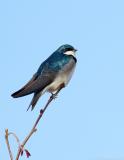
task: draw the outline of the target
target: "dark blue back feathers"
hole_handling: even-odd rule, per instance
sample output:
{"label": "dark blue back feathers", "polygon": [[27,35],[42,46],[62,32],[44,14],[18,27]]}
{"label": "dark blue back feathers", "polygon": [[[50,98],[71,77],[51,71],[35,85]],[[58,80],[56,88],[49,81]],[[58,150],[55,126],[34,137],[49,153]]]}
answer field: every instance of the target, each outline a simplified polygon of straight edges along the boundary
{"label": "dark blue back feathers", "polygon": [[72,59],[75,57],[67,55],[66,55],[62,53],[55,51],[52,55],[45,60],[40,66],[37,72],[38,75],[42,73],[43,69],[46,68],[49,70],[53,70],[57,72],[58,71],[64,66]]}

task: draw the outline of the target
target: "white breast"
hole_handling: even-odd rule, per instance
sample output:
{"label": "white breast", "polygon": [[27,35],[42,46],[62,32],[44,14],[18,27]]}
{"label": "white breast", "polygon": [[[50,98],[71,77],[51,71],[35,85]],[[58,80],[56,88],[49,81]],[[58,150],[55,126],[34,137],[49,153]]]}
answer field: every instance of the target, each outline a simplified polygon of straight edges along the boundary
{"label": "white breast", "polygon": [[56,77],[53,82],[46,87],[44,89],[42,92],[42,94],[46,92],[47,91],[51,93],[52,93],[56,92],[59,88],[61,84],[64,84],[66,86],[70,80],[74,71],[75,67],[75,65],[76,65],[74,60],[73,59],[61,69],[62,70],[58,72]]}
{"label": "white breast", "polygon": [[71,78],[74,71],[74,67],[69,73],[64,73],[60,72],[54,81],[55,82],[53,82],[49,85],[48,90],[50,92],[56,92],[54,91],[58,90],[59,86],[64,83],[65,87],[67,85]]}

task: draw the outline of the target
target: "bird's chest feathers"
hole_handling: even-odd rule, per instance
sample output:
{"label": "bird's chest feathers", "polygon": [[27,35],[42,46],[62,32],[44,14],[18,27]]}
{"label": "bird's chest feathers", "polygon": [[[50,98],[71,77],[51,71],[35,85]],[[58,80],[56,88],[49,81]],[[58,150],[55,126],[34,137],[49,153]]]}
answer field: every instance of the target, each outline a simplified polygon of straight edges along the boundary
{"label": "bird's chest feathers", "polygon": [[68,64],[64,67],[63,68],[62,70],[61,68],[61,72],[60,70],[56,77],[54,81],[50,84],[48,90],[49,92],[53,92],[59,89],[60,85],[63,84],[66,86],[70,80],[74,71],[75,65],[74,63],[70,63]]}

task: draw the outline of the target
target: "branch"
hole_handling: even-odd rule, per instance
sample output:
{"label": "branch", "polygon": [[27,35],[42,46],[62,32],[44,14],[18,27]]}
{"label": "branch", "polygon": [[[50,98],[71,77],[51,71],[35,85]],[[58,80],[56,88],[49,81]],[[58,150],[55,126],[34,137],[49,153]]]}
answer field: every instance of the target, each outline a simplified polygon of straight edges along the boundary
{"label": "branch", "polygon": [[10,159],[13,160],[13,157],[11,149],[9,142],[9,135],[13,135],[15,138],[18,144],[18,151],[16,156],[16,160],[19,160],[21,154],[22,157],[24,150],[28,159],[29,155],[30,157],[30,154],[28,150],[24,148],[26,144],[30,138],[37,130],[36,128],[41,118],[49,105],[53,100],[54,99],[55,99],[60,91],[64,86],[64,84],[61,84],[60,89],[54,94],[52,94],[48,100],[44,108],[40,110],[40,112],[37,119],[36,120],[31,130],[22,143],[22,145],[19,140],[19,139],[16,135],[16,134],[12,132],[8,132],[8,129],[5,130],[5,138],[7,146],[9,153]]}
{"label": "branch", "polygon": [[12,152],[10,146],[8,137],[9,137],[8,129],[6,129],[5,132],[5,138],[7,146],[9,153],[10,159],[13,160],[13,157]]}
{"label": "branch", "polygon": [[[16,158],[16,160],[19,160],[20,154],[21,156],[22,149],[23,147],[23,150],[25,145],[33,134],[33,133],[37,131],[37,129],[36,128],[41,118],[46,110],[48,106],[53,100],[54,99],[55,99],[60,91],[64,86],[62,85],[60,89],[54,94],[53,93],[51,97],[50,95],[50,97],[43,110],[42,108],[40,111],[40,113],[37,119],[36,120],[36,121],[33,126],[31,130],[24,140],[21,145],[21,148],[19,147]],[[30,157],[30,154],[28,151],[29,155]]]}
{"label": "branch", "polygon": [[19,147],[21,151],[21,157],[25,151],[27,158],[30,156],[31,156],[28,150],[21,146],[21,144],[19,140],[19,139],[16,134],[12,132],[8,132],[8,129],[6,129],[5,132],[5,138],[7,146],[9,153],[10,159],[13,160],[13,157],[11,149],[9,142],[9,136],[12,135],[16,140],[18,145],[18,149]]}

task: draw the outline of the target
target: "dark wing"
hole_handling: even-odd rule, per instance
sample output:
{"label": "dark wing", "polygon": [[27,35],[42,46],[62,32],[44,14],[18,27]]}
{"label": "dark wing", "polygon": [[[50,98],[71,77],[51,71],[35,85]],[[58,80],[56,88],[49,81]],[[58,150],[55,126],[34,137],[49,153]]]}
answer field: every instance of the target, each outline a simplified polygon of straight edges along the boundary
{"label": "dark wing", "polygon": [[16,92],[12,94],[12,97],[16,98],[20,97],[25,96],[34,92],[40,92],[48,85],[53,82],[55,78],[57,73],[54,71],[44,69],[44,71],[39,75],[37,75],[37,72],[33,77],[26,85]]}

